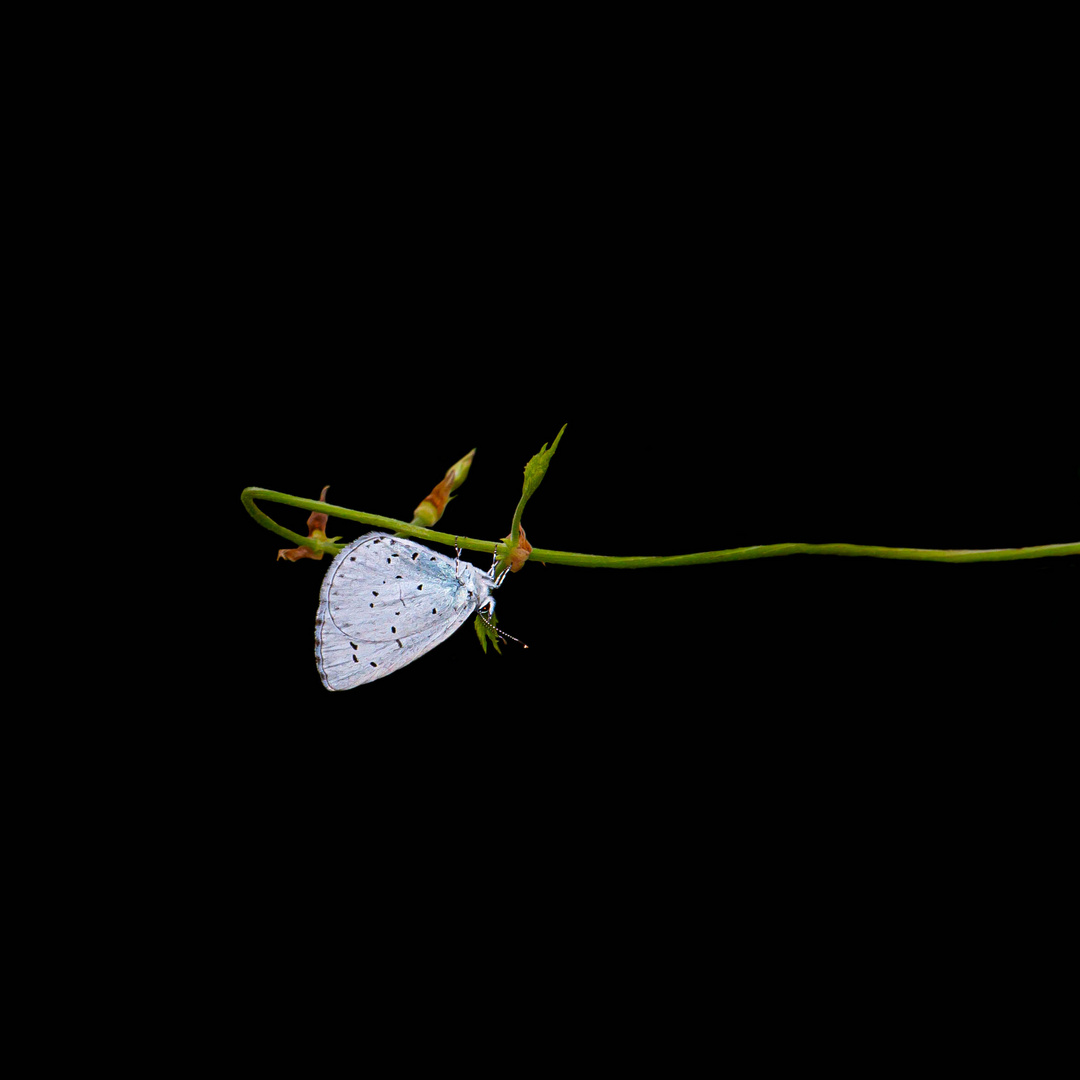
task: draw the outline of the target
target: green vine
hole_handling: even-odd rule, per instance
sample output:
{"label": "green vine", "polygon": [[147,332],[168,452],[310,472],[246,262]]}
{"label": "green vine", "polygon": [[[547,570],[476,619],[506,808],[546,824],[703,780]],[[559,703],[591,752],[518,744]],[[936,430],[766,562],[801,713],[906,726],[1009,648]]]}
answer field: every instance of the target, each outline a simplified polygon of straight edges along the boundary
{"label": "green vine", "polygon": [[[797,554],[851,556],[956,563],[1005,561],[1080,554],[1080,542],[1013,548],[975,549],[934,549],[830,543],[826,544],[781,543],[701,552],[675,556],[610,556],[532,548],[528,556],[547,564],[617,569],[652,568],[709,564]],[[525,504],[540,485],[565,429],[565,425],[549,448],[546,443],[527,465],[521,498],[514,512],[508,540],[483,540],[438,531],[420,525],[258,487],[246,487],[240,496],[244,507],[260,525],[317,555],[338,553],[344,545],[326,538],[321,530],[313,530],[315,535],[303,536],[277,523],[255,505],[256,500],[273,502],[383,529],[427,541],[499,556],[499,569],[510,563],[520,542],[519,527]],[[455,487],[465,479],[471,455],[459,463]]]}

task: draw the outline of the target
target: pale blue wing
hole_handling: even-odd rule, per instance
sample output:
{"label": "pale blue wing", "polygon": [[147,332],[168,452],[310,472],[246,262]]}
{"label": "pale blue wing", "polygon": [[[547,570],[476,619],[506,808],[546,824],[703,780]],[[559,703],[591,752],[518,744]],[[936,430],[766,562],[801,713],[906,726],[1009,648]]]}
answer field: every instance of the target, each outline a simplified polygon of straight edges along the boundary
{"label": "pale blue wing", "polygon": [[473,566],[443,556],[410,539],[369,532],[341,550],[328,569],[321,588],[316,625],[316,660],[322,683],[330,690],[347,690],[382,677],[410,663],[442,642],[466,621],[480,599],[473,581]]}

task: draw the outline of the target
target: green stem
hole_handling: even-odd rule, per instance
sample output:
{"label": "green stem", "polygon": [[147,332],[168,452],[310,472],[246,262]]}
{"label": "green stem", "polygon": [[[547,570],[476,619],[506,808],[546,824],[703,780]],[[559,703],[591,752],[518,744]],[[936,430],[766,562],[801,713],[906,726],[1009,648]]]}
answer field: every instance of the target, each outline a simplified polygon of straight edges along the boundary
{"label": "green stem", "polygon": [[690,565],[737,561],[797,554],[818,554],[945,562],[972,562],[1026,559],[1057,555],[1080,554],[1080,543],[1055,544],[1009,549],[954,549],[898,548],[840,543],[820,544],[778,543],[666,557],[660,556],[598,556],[533,548],[529,559],[556,564],[624,569]]}
{"label": "green stem", "polygon": [[[822,544],[780,543],[672,556],[603,556],[533,548],[530,559],[546,563],[563,565],[621,569],[667,567],[737,561],[795,554],[817,554],[960,563],[1002,561],[1080,554],[1079,542],[1013,548],[944,550],[919,548],[898,548],[838,543]],[[279,525],[254,505],[254,499],[276,502],[302,509],[322,511],[333,517],[355,521],[437,543],[483,552],[505,554],[507,546],[504,542],[488,541],[439,532],[397,520],[256,487],[248,487],[242,493],[242,503],[259,524],[299,545],[336,554],[344,545],[302,536]]]}
{"label": "green stem", "polygon": [[259,524],[296,544],[318,551],[336,554],[345,545],[303,536],[278,524],[254,504],[255,499],[275,502],[301,509],[319,511],[335,518],[354,521],[436,543],[490,553],[497,546],[502,554],[506,548],[506,543],[482,540],[440,532],[388,517],[353,510],[328,503],[256,487],[248,487],[242,492],[241,499],[246,509]]}

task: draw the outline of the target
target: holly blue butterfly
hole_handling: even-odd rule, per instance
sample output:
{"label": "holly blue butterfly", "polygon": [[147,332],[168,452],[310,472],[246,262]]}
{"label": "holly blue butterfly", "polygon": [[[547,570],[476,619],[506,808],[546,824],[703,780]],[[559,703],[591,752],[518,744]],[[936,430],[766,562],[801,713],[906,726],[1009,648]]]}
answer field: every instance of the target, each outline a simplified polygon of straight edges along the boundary
{"label": "holly blue butterfly", "polygon": [[489,593],[502,583],[506,570],[497,579],[468,562],[442,555],[411,539],[372,531],[351,542],[335,557],[326,574],[321,587],[316,626],[315,656],[321,681],[328,690],[345,690],[373,681],[403,667],[430,651],[457,630],[475,612],[493,614],[496,600]]}

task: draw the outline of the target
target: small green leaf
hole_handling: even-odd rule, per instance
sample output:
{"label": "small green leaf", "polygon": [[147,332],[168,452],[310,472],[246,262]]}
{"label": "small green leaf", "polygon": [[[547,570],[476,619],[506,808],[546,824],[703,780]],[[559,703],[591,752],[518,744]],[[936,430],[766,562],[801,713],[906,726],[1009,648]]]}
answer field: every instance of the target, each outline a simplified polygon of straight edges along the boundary
{"label": "small green leaf", "polygon": [[484,652],[486,655],[488,641],[494,646],[496,652],[501,654],[498,636],[495,628],[496,624],[496,617],[492,614],[484,617],[478,615],[474,620],[474,627]]}

